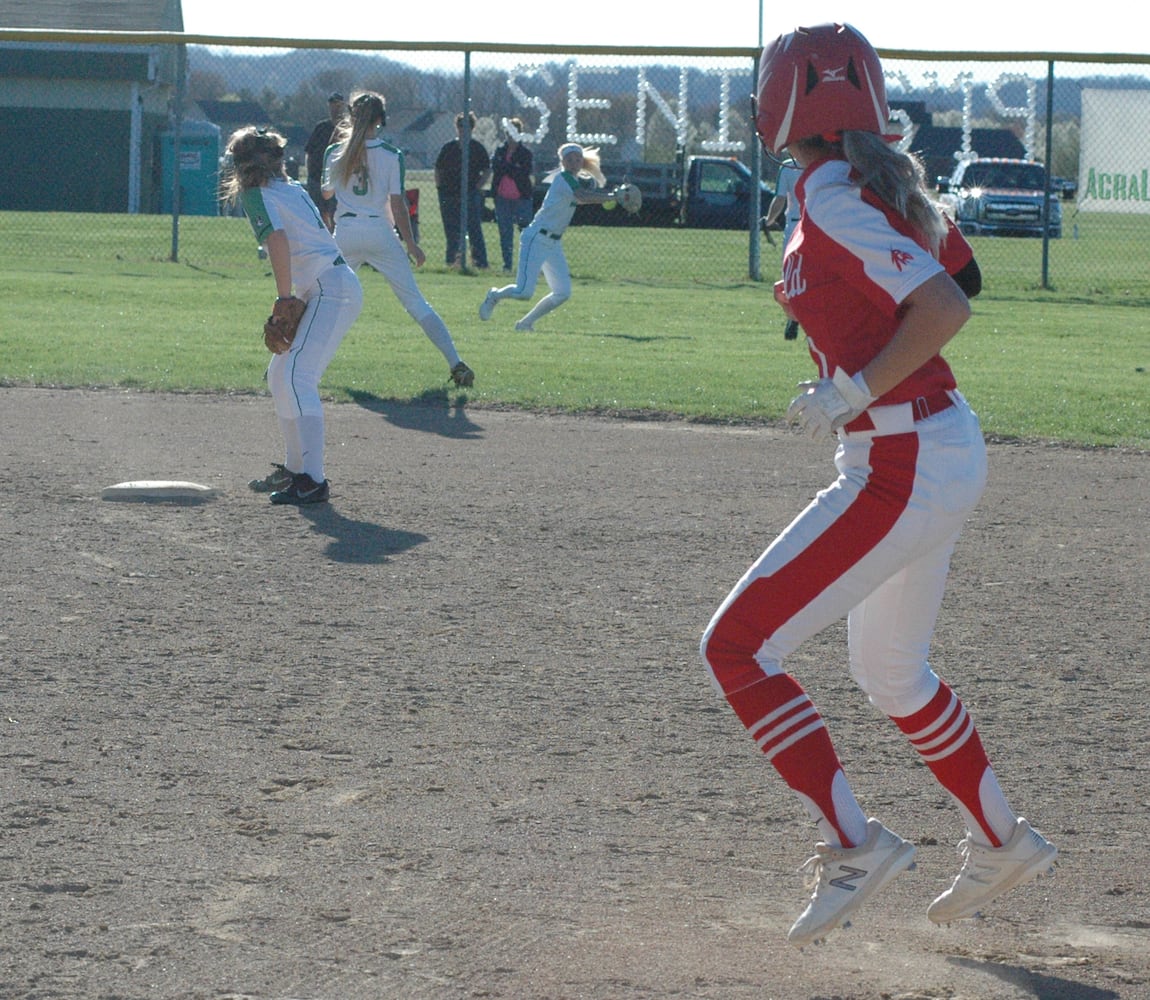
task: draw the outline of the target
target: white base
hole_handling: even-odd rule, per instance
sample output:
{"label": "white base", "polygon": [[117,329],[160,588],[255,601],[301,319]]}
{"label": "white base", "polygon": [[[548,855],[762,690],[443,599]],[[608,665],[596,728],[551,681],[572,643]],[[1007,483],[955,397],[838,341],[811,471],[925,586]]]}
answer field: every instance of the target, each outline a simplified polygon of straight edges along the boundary
{"label": "white base", "polygon": [[122,482],[105,488],[101,492],[101,498],[107,500],[176,499],[190,499],[201,500],[215,497],[218,491],[213,487],[186,481],[152,480]]}

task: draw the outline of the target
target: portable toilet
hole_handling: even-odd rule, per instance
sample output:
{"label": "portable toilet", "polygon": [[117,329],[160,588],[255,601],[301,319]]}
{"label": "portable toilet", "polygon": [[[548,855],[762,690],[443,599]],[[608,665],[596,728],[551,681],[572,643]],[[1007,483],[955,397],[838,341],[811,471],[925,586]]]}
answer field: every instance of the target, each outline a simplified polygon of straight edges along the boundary
{"label": "portable toilet", "polygon": [[221,152],[221,132],[219,126],[207,121],[183,121],[180,128],[178,157],[175,153],[175,130],[166,130],[161,135],[161,213],[170,213],[173,208],[173,180],[177,165],[180,190],[180,213],[187,215],[218,215],[220,211],[219,190],[219,164]]}

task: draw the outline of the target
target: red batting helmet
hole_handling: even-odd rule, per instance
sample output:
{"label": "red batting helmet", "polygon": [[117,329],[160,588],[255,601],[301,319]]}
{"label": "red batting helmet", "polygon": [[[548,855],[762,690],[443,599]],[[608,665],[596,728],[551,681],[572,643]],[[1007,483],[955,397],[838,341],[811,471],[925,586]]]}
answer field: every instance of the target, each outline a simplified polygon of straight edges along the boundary
{"label": "red batting helmet", "polygon": [[791,142],[815,136],[828,136],[849,129],[885,134],[890,130],[883,72],[878,55],[868,41],[854,27],[844,24],[824,24],[811,27],[800,27],[767,45],[761,56],[758,82],[756,128],[766,150],[776,154]]}

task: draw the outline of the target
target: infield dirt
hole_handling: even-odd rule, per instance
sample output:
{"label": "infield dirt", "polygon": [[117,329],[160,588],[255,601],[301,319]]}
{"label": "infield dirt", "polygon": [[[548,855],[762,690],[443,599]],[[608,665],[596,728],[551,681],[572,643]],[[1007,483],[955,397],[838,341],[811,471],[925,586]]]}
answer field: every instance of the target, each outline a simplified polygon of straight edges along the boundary
{"label": "infield dirt", "polygon": [[[43,1000],[294,1000],[755,998],[1139,1000],[1150,997],[1150,696],[1147,691],[1150,456],[1140,452],[992,442],[990,486],[958,546],[931,662],[967,701],[1012,804],[1060,847],[1057,873],[1004,897],[977,920],[934,928],[924,908],[958,870],[959,815],[893,726],[868,705],[847,674],[844,628],[824,632],[788,664],[821,707],[863,807],[918,845],[918,865],[865,908],[851,928],[800,954],[784,938],[806,895],[799,869],[816,833],[708,681],[696,645],[709,616],[752,559],[832,475],[831,450],[787,430],[478,410],[448,392],[409,406],[373,399],[328,407],[330,505],[275,509],[245,486],[278,456],[278,434],[267,398],[0,388],[9,472],[0,499],[4,559],[0,736],[0,997]],[[205,503],[101,501],[101,488],[130,479],[191,479],[222,491]]]}

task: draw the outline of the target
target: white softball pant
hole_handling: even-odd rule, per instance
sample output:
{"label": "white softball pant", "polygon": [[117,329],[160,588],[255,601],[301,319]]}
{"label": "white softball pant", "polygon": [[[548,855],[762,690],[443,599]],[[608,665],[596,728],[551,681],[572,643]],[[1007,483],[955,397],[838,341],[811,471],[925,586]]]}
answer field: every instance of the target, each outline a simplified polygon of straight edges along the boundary
{"label": "white softball pant", "polygon": [[320,380],[345,335],[362,310],[363,294],[358,278],[348,266],[341,264],[324,271],[309,288],[296,292],[308,304],[291,349],[285,354],[273,356],[267,370],[267,380],[278,418],[291,420],[309,416],[322,416],[322,405],[318,388]]}
{"label": "white softball pant", "polygon": [[[542,229],[530,226],[522,233],[516,283],[494,290],[495,299],[510,298],[528,300],[534,295],[540,274],[542,274],[550,290],[550,294],[540,301],[532,312],[536,317],[557,307],[570,298],[572,287],[570,271],[562,247],[562,240]],[[546,302],[548,307],[540,309]]]}
{"label": "white softball pant", "polygon": [[390,222],[383,216],[337,216],[335,238],[348,265],[356,271],[366,262],[385,279],[401,304],[452,366],[461,361],[453,340],[443,320],[426,299],[419,288],[406,250]]}
{"label": "white softball pant", "polygon": [[980,498],[986,482],[986,451],[979,421],[958,392],[952,407],[916,422],[912,404],[879,408],[881,431],[839,432],[836,481],[818,494],[748,570],[717,611],[703,635],[701,650],[715,683],[723,693],[736,692],[782,670],[782,663],[801,643],[847,615],[851,675],[880,711],[895,717],[909,716],[926,706],[940,684],[928,663],[928,650],[943,595],[952,551],[965,519]]}
{"label": "white softball pant", "polygon": [[335,237],[344,258],[354,272],[366,262],[385,279],[407,312],[418,322],[432,309],[417,284],[406,250],[389,221],[385,217],[355,216],[337,217]]}

